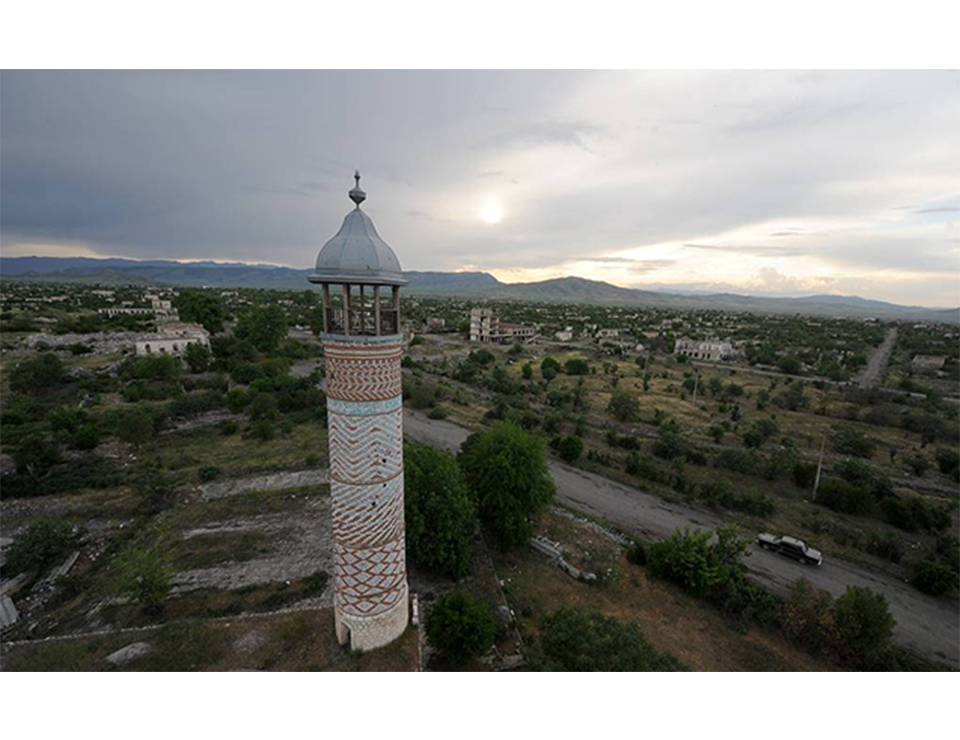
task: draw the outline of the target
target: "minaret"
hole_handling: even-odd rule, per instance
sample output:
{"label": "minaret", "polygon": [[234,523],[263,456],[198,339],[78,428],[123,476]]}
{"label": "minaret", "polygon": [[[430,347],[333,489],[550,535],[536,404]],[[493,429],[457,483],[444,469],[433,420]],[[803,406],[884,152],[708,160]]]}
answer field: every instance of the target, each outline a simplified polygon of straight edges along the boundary
{"label": "minaret", "polygon": [[357,207],[346,216],[340,230],[320,251],[310,282],[322,285],[323,331],[321,338],[325,354],[328,428],[334,546],[334,614],[338,642],[362,651],[385,645],[403,633],[408,623],[408,592],[405,561],[401,363],[402,343],[399,309],[399,289],[405,282],[395,252],[380,238],[370,217],[359,207],[367,197],[360,187],[360,172],[356,172],[356,185],[348,194]]}

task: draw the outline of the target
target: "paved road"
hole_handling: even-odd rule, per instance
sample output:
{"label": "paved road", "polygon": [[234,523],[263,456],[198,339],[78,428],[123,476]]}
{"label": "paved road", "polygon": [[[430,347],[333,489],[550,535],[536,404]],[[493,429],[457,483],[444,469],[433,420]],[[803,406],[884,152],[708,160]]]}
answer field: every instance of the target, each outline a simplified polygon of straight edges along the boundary
{"label": "paved road", "polygon": [[889,329],[883,342],[870,356],[867,366],[858,378],[861,388],[867,389],[874,386],[881,379],[888,362],[897,338],[898,331],[896,327]]}
{"label": "paved road", "polygon": [[[960,609],[957,604],[925,596],[909,585],[887,576],[831,558],[821,568],[809,568],[754,547],[746,563],[751,576],[781,593],[799,576],[805,576],[818,587],[838,596],[849,586],[866,586],[885,595],[897,620],[896,636],[899,641],[925,655],[960,669]],[[607,521],[646,538],[661,538],[686,525],[713,529],[720,521],[716,516],[687,506],[666,502],[656,496],[550,459],[550,469],[556,483],[560,502],[582,512]],[[451,450],[457,450],[469,432],[449,422],[427,419],[423,414],[407,409],[404,420],[406,436],[416,441]]]}

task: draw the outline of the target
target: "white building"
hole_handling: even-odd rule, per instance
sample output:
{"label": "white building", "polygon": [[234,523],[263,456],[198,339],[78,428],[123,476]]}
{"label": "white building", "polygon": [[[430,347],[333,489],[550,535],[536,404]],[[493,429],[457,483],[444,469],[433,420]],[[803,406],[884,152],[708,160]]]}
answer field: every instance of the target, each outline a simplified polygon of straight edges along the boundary
{"label": "white building", "polygon": [[568,326],[564,330],[556,332],[554,336],[555,336],[556,340],[562,342],[567,342],[573,340],[573,332],[572,327]]}
{"label": "white building", "polygon": [[177,321],[160,325],[156,334],[144,336],[136,342],[136,354],[139,356],[155,354],[166,354],[183,355],[190,344],[199,344],[210,348],[209,333],[204,327],[198,324],[181,322]]}
{"label": "white building", "polygon": [[676,341],[674,352],[675,356],[684,356],[694,359],[716,362],[724,359],[733,354],[733,345],[728,341],[715,339],[701,340],[694,340],[684,337]]}

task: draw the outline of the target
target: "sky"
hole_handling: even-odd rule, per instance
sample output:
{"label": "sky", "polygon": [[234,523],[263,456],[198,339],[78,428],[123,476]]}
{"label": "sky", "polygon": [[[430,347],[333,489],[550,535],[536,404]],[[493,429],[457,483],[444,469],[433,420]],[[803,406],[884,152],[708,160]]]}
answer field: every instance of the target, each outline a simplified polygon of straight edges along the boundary
{"label": "sky", "polygon": [[361,170],[366,209],[407,270],[484,270],[509,283],[575,275],[623,286],[686,291],[728,291],[761,295],[847,294],[913,305],[949,307],[960,305],[960,72],[9,72],[0,74],[0,242],[5,257],[27,254],[261,262],[307,268],[352,206],[347,197],[355,167]]}

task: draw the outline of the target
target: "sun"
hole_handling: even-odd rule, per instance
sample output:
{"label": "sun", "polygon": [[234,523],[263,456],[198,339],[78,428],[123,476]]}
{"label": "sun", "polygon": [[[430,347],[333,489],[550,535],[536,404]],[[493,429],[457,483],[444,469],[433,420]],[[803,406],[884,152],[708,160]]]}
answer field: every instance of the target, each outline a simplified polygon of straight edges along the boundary
{"label": "sun", "polygon": [[479,214],[482,221],[489,224],[496,224],[500,222],[504,215],[501,205],[495,201],[487,201],[481,208]]}

